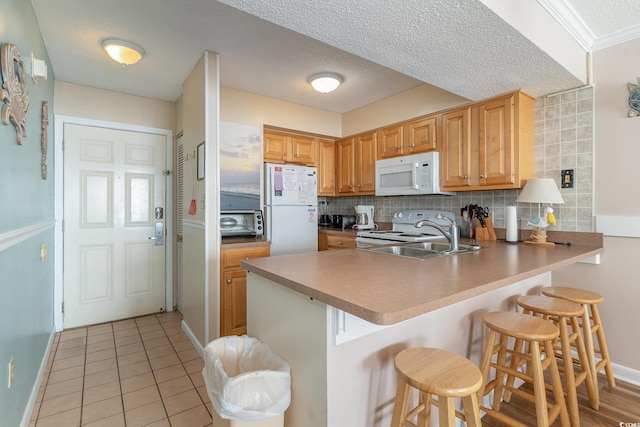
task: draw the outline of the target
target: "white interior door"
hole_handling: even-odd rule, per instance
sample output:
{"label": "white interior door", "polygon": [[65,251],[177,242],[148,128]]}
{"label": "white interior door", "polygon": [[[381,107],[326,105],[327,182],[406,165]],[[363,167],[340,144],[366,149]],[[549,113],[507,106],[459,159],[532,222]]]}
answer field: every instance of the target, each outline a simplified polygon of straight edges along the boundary
{"label": "white interior door", "polygon": [[71,124],[64,124],[64,327],[68,328],[104,322],[162,311],[165,306],[165,178],[162,172],[166,167],[166,138],[160,135]]}

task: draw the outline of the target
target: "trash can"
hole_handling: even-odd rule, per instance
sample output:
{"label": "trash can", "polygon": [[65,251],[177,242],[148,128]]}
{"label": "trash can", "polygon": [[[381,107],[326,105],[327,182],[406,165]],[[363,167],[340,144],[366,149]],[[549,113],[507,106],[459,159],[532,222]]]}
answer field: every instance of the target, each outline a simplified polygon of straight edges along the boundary
{"label": "trash can", "polygon": [[203,375],[208,395],[216,412],[213,417],[213,427],[282,427],[284,423],[284,413],[290,403],[291,394],[290,369],[288,363],[270,349],[268,345],[254,338],[244,335],[222,337],[211,342],[204,348],[205,364]]}

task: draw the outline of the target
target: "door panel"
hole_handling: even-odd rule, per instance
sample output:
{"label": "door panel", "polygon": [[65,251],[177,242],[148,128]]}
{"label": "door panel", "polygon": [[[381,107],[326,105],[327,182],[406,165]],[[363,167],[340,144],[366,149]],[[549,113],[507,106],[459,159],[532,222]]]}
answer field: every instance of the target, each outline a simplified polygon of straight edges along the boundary
{"label": "door panel", "polygon": [[155,218],[155,208],[165,208],[165,178],[162,173],[166,165],[166,141],[165,136],[79,125],[66,124],[64,131],[65,150],[64,155],[64,219],[64,301],[65,305],[64,322],[66,328],[98,323],[163,311],[165,304],[165,245],[154,239],[156,223],[164,224],[165,218]]}

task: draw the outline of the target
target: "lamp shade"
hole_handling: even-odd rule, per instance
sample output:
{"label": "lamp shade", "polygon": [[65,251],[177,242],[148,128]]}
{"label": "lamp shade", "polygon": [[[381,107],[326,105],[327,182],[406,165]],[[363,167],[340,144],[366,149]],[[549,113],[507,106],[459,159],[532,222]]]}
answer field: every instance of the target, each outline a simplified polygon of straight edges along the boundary
{"label": "lamp shade", "polygon": [[528,180],[519,195],[517,199],[518,202],[549,204],[563,204],[564,201],[553,178],[533,178]]}
{"label": "lamp shade", "polygon": [[102,41],[102,46],[110,57],[115,61],[124,66],[127,65],[131,65],[137,63],[144,56],[145,52],[142,48],[134,43],[118,39],[106,39]]}
{"label": "lamp shade", "polygon": [[309,77],[308,81],[313,88],[317,91],[325,94],[333,91],[341,84],[343,80],[342,76],[335,73],[325,72],[315,74]]}

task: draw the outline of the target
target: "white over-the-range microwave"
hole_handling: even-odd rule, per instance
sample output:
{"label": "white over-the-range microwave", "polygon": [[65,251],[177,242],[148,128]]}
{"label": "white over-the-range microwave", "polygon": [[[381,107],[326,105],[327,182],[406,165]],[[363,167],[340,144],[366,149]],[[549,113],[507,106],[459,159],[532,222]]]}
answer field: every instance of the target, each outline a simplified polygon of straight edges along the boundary
{"label": "white over-the-range microwave", "polygon": [[403,195],[422,195],[439,194],[452,195],[456,193],[440,191],[439,156],[439,152],[429,152],[425,153],[380,160],[375,162],[376,184],[375,195],[380,196]]}

